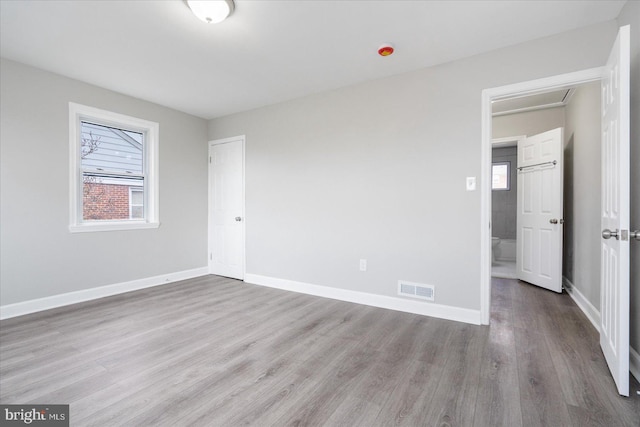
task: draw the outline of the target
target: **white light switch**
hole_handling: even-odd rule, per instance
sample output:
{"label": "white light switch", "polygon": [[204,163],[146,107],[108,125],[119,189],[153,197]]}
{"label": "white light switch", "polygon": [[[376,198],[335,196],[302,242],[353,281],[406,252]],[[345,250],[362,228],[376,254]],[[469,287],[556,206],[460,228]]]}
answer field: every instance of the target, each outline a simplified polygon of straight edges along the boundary
{"label": "white light switch", "polygon": [[476,177],[467,177],[466,180],[466,190],[469,191],[475,191],[476,189]]}
{"label": "white light switch", "polygon": [[360,263],[359,265],[360,271],[366,271],[367,269],[367,260],[365,259],[360,259]]}

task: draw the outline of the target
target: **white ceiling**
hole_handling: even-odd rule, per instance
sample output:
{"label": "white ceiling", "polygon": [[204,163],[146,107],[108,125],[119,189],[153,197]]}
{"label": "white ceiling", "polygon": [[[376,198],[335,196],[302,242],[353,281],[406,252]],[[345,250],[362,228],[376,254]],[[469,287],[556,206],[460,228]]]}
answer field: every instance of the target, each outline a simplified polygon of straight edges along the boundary
{"label": "white ceiling", "polygon": [[[22,1],[0,0],[0,54],[4,57],[209,119],[315,93],[451,61],[468,56],[616,18],[625,1],[402,1],[398,0],[318,1],[237,0],[235,13],[221,24],[205,24],[194,16],[183,1],[90,1]],[[393,56],[384,58],[377,55],[377,47],[386,42],[394,43],[397,51]]]}

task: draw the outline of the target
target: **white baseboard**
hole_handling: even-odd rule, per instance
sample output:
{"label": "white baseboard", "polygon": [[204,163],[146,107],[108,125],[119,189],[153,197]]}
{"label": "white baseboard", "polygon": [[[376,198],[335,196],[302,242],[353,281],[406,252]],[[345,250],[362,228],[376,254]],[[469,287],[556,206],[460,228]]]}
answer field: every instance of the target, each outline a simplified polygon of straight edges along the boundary
{"label": "white baseboard", "polygon": [[[591,322],[598,332],[600,330],[600,313],[566,277],[563,277],[563,282],[568,293]],[[640,356],[636,350],[632,347],[629,348],[629,365],[631,374],[640,382]]]}
{"label": "white baseboard", "polygon": [[597,331],[600,331],[600,322],[601,320],[599,310],[592,305],[587,299],[573,284],[570,280],[563,276],[563,282],[565,289],[574,301],[583,312],[593,325]]}
{"label": "white baseboard", "polygon": [[630,371],[632,375],[636,378],[636,380],[640,381],[640,354],[632,347],[630,347]]}
{"label": "white baseboard", "polygon": [[[323,286],[247,273],[244,280],[248,283],[328,298],[382,308],[480,325],[480,311],[423,302]],[[37,299],[8,305],[0,306],[0,319],[5,319],[114,295],[175,282],[209,274],[208,266],[194,269],[125,282]],[[597,330],[599,330],[600,316],[599,312],[573,285],[569,280],[563,277],[566,290]],[[640,381],[640,354],[631,346],[630,351],[630,370],[633,376]]]}
{"label": "white baseboard", "polygon": [[178,281],[206,275],[210,273],[207,267],[198,268],[120,283],[51,296],[17,303],[0,306],[0,319],[5,319],[50,309],[105,297],[151,287],[167,284]]}
{"label": "white baseboard", "polygon": [[294,281],[246,273],[244,281],[248,283],[317,296],[376,307],[451,320],[477,325],[481,324],[480,310],[473,310],[394,297],[373,294]]}

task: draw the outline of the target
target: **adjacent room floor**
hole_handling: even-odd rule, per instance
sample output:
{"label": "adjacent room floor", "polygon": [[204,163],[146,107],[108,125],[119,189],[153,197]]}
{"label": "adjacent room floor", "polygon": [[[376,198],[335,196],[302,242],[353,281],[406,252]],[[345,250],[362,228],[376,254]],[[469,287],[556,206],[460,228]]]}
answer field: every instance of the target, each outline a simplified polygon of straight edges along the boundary
{"label": "adjacent room floor", "polygon": [[517,277],[516,262],[514,261],[500,260],[492,262],[492,267],[491,273],[492,277],[499,278],[516,279]]}
{"label": "adjacent room floor", "polygon": [[571,299],[514,280],[494,279],[491,327],[471,325],[260,287],[216,276],[208,276],[0,322],[0,402],[5,403],[70,403],[71,426],[134,426],[333,425],[567,426],[572,425],[637,426],[640,419],[640,385],[632,378],[631,398],[619,397],[598,346],[598,334]]}

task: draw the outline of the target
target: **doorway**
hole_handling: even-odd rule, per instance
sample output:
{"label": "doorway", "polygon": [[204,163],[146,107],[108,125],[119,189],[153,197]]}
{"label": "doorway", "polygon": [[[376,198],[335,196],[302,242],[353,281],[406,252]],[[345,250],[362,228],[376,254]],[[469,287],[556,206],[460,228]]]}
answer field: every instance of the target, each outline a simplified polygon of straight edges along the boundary
{"label": "doorway", "polygon": [[[600,81],[602,77],[603,67],[599,67],[572,73],[485,90],[482,97],[482,146],[481,150],[482,168],[482,177],[491,177],[493,139],[492,104],[496,101],[503,99],[515,98],[541,94],[553,91],[572,88],[583,84]],[[481,254],[481,320],[483,324],[489,324],[491,295],[491,243],[492,231],[490,226],[482,226],[481,231],[481,239],[482,243]],[[491,224],[491,198],[492,192],[490,180],[484,178],[481,182],[481,224]]]}
{"label": "doorway", "polygon": [[[602,126],[601,131],[602,163],[601,182],[602,200],[600,212],[600,226],[596,234],[600,243],[601,286],[600,307],[601,319],[599,323],[600,345],[619,393],[625,396],[629,394],[629,214],[630,86],[630,26],[620,28],[605,66],[528,82],[484,90],[482,94],[482,169],[484,178],[489,175],[492,124],[491,120],[492,102],[505,98],[545,93],[554,90],[597,81],[601,81],[602,97],[600,115]],[[489,180],[483,179],[481,188],[481,322],[489,325],[491,297],[489,257],[491,226],[489,219],[491,203]],[[588,233],[592,230],[579,230]]]}
{"label": "doorway", "polygon": [[[511,166],[510,182],[492,182],[492,277],[505,278],[515,278],[559,292],[564,288],[573,298],[597,329],[599,321],[600,282],[599,226],[601,163],[601,83],[597,81],[545,94],[502,101],[493,103],[492,133],[494,137],[492,144],[492,171],[494,176],[496,166],[506,162]],[[526,213],[516,211],[516,201],[523,202],[517,189],[521,183],[519,178],[525,178],[535,172],[535,168],[524,168],[517,160],[517,144],[525,149],[528,137],[534,139],[532,134],[548,133],[550,129],[562,129],[561,152],[551,157],[561,163],[560,179],[556,185],[545,184],[542,192],[564,193],[564,204],[552,209],[554,215],[542,222],[548,226],[547,234],[559,239],[560,248],[556,251],[544,250],[547,267],[558,265],[557,269],[550,270],[553,286],[549,288],[548,278],[538,281],[528,273],[523,263],[526,257],[519,257],[520,267],[516,268],[516,246],[518,233],[524,236],[522,220]],[[514,104],[521,108],[505,111],[503,103]],[[517,246],[522,255],[527,252],[524,241]],[[549,165],[546,174],[557,167]],[[515,133],[523,133],[517,136],[503,137]]]}
{"label": "doorway", "polygon": [[[491,175],[492,197],[492,277],[508,279],[517,279],[516,267],[517,221],[517,148],[518,141],[526,139],[526,135],[519,135],[492,139],[492,168]],[[512,116],[504,116],[508,119]],[[494,112],[494,123],[496,117]]]}

